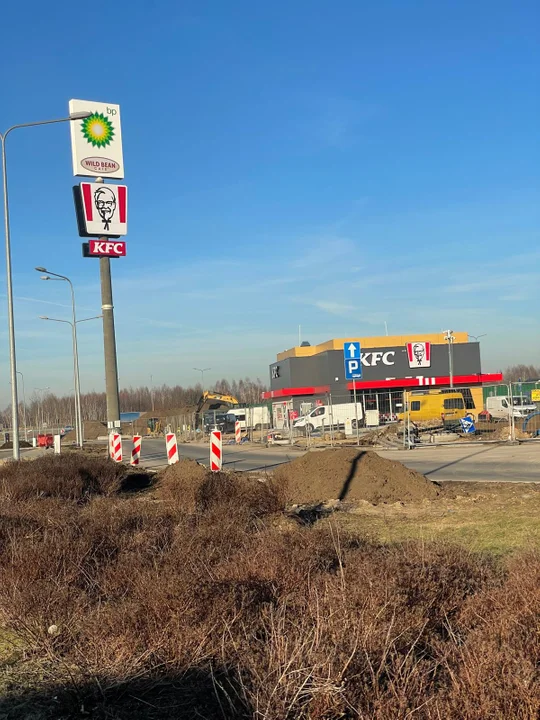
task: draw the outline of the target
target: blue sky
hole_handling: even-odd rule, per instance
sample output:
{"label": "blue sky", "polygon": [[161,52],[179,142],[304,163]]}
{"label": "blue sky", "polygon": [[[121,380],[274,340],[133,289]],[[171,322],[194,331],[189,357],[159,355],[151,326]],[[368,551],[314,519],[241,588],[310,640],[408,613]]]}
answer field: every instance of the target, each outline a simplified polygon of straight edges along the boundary
{"label": "blue sky", "polygon": [[[121,103],[126,177],[130,192],[128,258],[112,261],[121,385],[172,383],[191,384],[199,379],[191,367],[212,367],[207,380],[248,375],[265,378],[276,353],[297,343],[299,323],[304,337],[314,343],[334,337],[383,334],[385,320],[391,333],[431,332],[450,327],[481,335],[484,370],[493,371],[515,362],[539,363],[540,238],[538,120],[540,108],[540,11],[537,1],[426,1],[250,2],[117,0],[98,7],[61,0],[51,5],[31,1],[5,7],[1,35],[3,56],[12,64],[3,76],[0,131],[15,123],[64,116],[70,97]],[[8,146],[18,364],[25,375],[27,397],[36,386],[60,392],[72,389],[69,326],[39,321],[38,314],[69,318],[69,291],[63,283],[41,282],[33,267],[40,264],[71,277],[76,285],[79,318],[100,313],[98,263],[82,257],[73,208],[69,128],[59,125],[13,133]],[[83,390],[104,388],[100,321],[80,325],[81,382]],[[9,402],[5,294],[0,318],[0,405]]]}

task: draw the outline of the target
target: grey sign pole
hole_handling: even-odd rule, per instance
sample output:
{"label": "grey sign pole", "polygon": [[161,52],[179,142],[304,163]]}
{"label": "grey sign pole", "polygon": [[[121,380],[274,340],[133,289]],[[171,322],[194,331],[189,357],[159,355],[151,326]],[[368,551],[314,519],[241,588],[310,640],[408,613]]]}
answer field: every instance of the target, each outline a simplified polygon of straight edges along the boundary
{"label": "grey sign pole", "polygon": [[357,400],[356,383],[356,379],[353,378],[353,387],[354,401],[355,411],[356,431],[357,445],[360,445],[359,424],[358,421],[358,411]]}
{"label": "grey sign pole", "polygon": [[100,271],[103,323],[105,370],[106,398],[108,427],[109,431],[120,427],[119,391],[114,316],[110,262],[110,257],[100,257]]}

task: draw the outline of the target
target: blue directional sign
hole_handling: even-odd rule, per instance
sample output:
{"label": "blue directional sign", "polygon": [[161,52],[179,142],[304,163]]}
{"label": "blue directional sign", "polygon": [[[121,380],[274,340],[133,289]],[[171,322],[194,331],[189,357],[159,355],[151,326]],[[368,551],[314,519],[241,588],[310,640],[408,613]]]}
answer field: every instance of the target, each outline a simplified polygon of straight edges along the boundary
{"label": "blue directional sign", "polygon": [[469,417],[460,418],[460,422],[462,430],[465,434],[471,434],[476,432],[476,428],[473,420]]}
{"label": "blue directional sign", "polygon": [[362,379],[361,354],[360,342],[350,342],[344,344],[343,353],[344,351],[344,362],[346,379]]}

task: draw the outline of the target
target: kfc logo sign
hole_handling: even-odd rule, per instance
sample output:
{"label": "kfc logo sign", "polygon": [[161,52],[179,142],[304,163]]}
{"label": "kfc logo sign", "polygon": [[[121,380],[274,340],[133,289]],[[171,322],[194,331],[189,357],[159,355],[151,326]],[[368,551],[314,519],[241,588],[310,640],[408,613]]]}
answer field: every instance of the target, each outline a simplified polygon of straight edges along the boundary
{"label": "kfc logo sign", "polygon": [[126,256],[126,241],[96,240],[90,240],[89,245],[89,254],[95,256],[118,257]]}
{"label": "kfc logo sign", "polygon": [[116,237],[127,235],[127,186],[97,183],[81,182],[78,202],[84,225],[83,235],[101,237],[105,236]]}
{"label": "kfc logo sign", "polygon": [[407,353],[410,368],[429,368],[431,365],[431,342],[415,342],[413,343],[407,343]]}
{"label": "kfc logo sign", "polygon": [[372,352],[361,352],[361,362],[363,366],[370,367],[374,367],[381,363],[388,366],[395,364],[395,351],[391,351],[383,352],[376,351]]}

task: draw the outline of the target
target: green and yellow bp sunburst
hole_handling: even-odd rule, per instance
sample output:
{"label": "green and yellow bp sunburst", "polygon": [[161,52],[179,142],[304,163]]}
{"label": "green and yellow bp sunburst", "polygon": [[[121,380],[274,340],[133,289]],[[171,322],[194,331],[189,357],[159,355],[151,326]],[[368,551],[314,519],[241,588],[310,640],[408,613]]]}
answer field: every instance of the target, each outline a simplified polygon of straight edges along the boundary
{"label": "green and yellow bp sunburst", "polygon": [[95,147],[104,147],[110,144],[113,139],[114,133],[114,129],[112,124],[108,118],[102,114],[97,112],[82,121],[82,132],[87,141]]}

